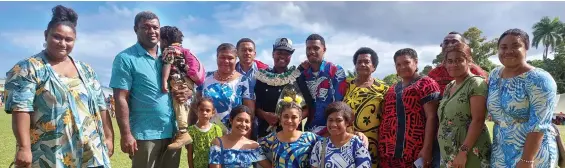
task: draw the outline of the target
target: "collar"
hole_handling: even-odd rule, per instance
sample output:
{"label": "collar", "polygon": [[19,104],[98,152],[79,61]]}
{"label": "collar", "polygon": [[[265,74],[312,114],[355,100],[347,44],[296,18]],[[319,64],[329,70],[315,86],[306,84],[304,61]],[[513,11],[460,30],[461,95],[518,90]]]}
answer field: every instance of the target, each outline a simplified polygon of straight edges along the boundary
{"label": "collar", "polygon": [[[153,58],[148,52],[145,48],[144,49],[138,41],[134,46],[136,48],[137,52],[137,54],[147,56]],[[157,50],[157,56],[160,56],[161,54],[160,50],[158,45],[155,47],[159,48]]]}
{"label": "collar", "polygon": [[[319,74],[325,72],[325,69],[327,63],[329,63],[324,60],[323,59],[320,65],[319,71],[317,73]],[[307,71],[308,72],[312,74],[315,73],[313,72],[311,67],[309,67]]]}
{"label": "collar", "polygon": [[238,63],[237,61],[236,66],[236,71],[244,75],[247,75],[252,72],[257,71],[257,69],[258,69],[255,61],[251,63],[253,64],[252,65],[250,69],[246,72],[244,72],[239,61]]}

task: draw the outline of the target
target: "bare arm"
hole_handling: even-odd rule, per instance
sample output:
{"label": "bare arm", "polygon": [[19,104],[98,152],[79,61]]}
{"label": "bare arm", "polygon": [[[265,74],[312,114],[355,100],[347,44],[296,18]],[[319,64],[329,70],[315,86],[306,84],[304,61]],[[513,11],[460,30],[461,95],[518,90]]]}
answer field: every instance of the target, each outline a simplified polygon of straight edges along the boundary
{"label": "bare arm", "polygon": [[129,92],[128,90],[116,89],[114,89],[113,92],[116,105],[116,117],[120,132],[120,135],[124,136],[125,135],[131,135],[131,132],[129,122],[129,112],[130,114],[128,102]]}
{"label": "bare arm", "polygon": [[262,160],[257,163],[263,168],[272,168],[273,166],[269,160],[265,159],[266,160]]}
{"label": "bare arm", "polygon": [[193,145],[191,144],[189,144],[186,146],[187,150],[187,156],[189,167],[190,168],[196,168],[194,167],[193,158]]}
{"label": "bare arm", "polygon": [[[105,110],[107,111],[103,111],[99,114],[101,114],[101,118],[103,123],[103,127],[105,139],[105,141],[111,142],[112,143],[111,146],[108,146],[109,153],[109,157],[111,157],[113,155],[114,147],[114,135],[113,124],[109,115],[109,111]],[[107,145],[109,145],[108,143]]]}
{"label": "bare arm", "polygon": [[541,147],[541,141],[542,143],[544,133],[538,132],[531,132],[527,134],[526,140],[523,151],[522,158],[523,159],[529,161],[535,160],[534,159],[538,152]]}
{"label": "bare arm", "polygon": [[484,96],[474,96],[470,98],[470,102],[471,116],[472,117],[470,126],[469,127],[467,135],[463,143],[463,145],[468,146],[466,147],[472,148],[479,137],[482,131],[485,124],[486,108],[486,97]]}
{"label": "bare arm", "polygon": [[432,151],[433,147],[434,138],[436,137],[436,133],[438,128],[438,120],[437,115],[438,101],[434,100],[424,104],[424,108],[426,117],[425,131],[423,149],[430,152]]}
{"label": "bare arm", "polygon": [[[170,72],[172,65],[167,63],[164,63],[162,69],[162,82],[163,84],[167,84],[168,83],[168,79],[170,74]],[[164,88],[168,88],[169,87],[165,85],[161,86]]]}
{"label": "bare arm", "polygon": [[197,103],[198,100],[202,99],[202,93],[201,91],[197,91],[196,95],[197,96],[193,98],[196,98],[196,101],[193,101],[193,103],[191,103],[191,110],[195,110],[195,112],[190,112],[189,115],[190,115],[189,118],[189,125],[193,125],[196,124],[197,120],[196,111],[198,110]]}
{"label": "bare arm", "polygon": [[31,150],[30,125],[30,113],[28,112],[14,111],[12,114],[12,130],[14,135],[15,135],[19,150]]}

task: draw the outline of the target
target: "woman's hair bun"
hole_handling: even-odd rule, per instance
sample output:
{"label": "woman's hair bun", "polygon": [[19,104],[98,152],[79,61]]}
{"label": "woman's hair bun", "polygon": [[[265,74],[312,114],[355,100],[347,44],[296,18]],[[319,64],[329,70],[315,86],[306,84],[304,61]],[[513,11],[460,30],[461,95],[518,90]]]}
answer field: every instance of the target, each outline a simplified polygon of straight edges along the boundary
{"label": "woman's hair bun", "polygon": [[65,7],[61,5],[56,5],[52,10],[53,15],[51,21],[52,22],[56,23],[59,22],[69,22],[73,24],[73,27],[76,27],[78,18],[78,16],[77,14],[73,9]]}

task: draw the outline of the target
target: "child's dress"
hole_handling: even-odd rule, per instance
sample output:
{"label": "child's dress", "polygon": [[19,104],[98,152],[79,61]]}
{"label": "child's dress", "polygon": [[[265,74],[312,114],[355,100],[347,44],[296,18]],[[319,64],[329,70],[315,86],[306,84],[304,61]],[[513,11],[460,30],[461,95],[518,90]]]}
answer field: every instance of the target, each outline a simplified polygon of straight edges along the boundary
{"label": "child's dress", "polygon": [[[371,160],[370,155],[367,148],[363,144],[362,140],[358,136],[354,135],[348,142],[339,148],[334,145],[329,138],[321,138],[314,146],[311,154],[310,163],[313,167],[321,168],[321,163],[323,158],[325,163],[323,168],[371,168]],[[322,151],[325,147],[325,155],[323,156]]]}
{"label": "child's dress", "polygon": [[194,125],[190,126],[188,129],[189,134],[192,136],[193,140],[192,146],[193,152],[193,165],[197,168],[203,167],[208,167],[209,154],[211,143],[214,138],[222,136],[222,128],[217,125],[212,123],[208,129],[201,129]]}

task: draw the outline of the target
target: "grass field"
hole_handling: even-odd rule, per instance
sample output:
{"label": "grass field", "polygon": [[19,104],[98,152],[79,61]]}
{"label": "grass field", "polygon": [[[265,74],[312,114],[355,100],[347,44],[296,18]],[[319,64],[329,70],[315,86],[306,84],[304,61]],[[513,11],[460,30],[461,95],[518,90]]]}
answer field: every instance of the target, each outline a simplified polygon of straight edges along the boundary
{"label": "grass field", "polygon": [[[13,136],[11,123],[12,123],[11,115],[5,113],[1,107],[0,110],[0,153],[2,157],[0,157],[0,167],[8,167],[14,158],[15,152],[15,137]],[[122,168],[126,168],[131,167],[131,161],[127,155],[120,150],[120,146],[119,142],[120,138],[118,128],[116,123],[114,119],[115,140],[114,144],[115,148],[114,154],[111,159],[111,163],[113,167]],[[185,168],[188,167],[187,162],[186,151],[187,150],[183,149],[180,165],[181,168]],[[493,122],[487,122],[490,132],[492,131]],[[560,131],[561,132],[565,132],[565,126],[558,126]],[[565,138],[565,136],[561,135],[562,139]]]}

